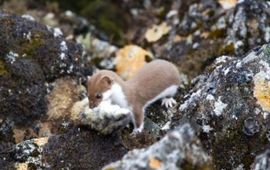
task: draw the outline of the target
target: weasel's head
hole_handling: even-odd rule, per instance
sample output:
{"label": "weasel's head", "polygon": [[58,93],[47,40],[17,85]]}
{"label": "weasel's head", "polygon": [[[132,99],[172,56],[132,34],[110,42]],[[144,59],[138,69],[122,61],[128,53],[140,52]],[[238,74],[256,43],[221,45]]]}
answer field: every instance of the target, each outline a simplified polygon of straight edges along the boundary
{"label": "weasel's head", "polygon": [[113,78],[109,71],[107,71],[103,70],[105,71],[100,71],[94,74],[93,74],[91,78],[88,78],[87,85],[88,96],[89,102],[89,107],[92,108],[97,107],[100,103],[102,101],[109,100],[112,94],[111,88],[113,83]]}

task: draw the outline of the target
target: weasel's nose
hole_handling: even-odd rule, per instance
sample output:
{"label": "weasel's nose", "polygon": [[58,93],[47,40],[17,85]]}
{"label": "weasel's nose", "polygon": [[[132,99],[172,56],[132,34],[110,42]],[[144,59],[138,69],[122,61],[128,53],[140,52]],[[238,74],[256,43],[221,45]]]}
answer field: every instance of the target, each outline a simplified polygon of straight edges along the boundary
{"label": "weasel's nose", "polygon": [[92,109],[95,107],[96,107],[95,103],[91,101],[89,101],[89,108]]}

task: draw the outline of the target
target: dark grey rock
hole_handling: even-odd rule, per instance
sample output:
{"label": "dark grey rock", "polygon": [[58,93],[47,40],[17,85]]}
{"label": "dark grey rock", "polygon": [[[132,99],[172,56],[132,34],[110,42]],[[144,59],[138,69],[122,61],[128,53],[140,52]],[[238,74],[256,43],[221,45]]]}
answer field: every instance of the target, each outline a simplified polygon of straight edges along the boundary
{"label": "dark grey rock", "polygon": [[269,115],[270,111],[269,103],[269,82],[270,64],[269,53],[270,45],[268,44],[247,53],[245,57],[238,59],[233,59],[229,57],[223,56],[217,59],[213,65],[202,75],[197,78],[194,82],[194,87],[186,97],[185,102],[180,105],[179,111],[174,118],[174,126],[178,125],[188,121],[193,126],[205,147],[213,157],[213,161],[216,168],[220,169],[225,167],[230,169],[242,166],[247,169],[251,164],[254,157],[254,153],[258,153],[267,147],[270,127],[269,125],[270,119]]}

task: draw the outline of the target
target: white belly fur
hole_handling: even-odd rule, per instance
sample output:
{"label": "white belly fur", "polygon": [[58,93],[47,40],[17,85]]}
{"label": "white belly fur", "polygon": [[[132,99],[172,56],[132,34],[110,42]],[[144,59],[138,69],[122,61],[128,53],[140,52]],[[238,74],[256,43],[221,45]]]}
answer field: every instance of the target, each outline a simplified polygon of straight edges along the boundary
{"label": "white belly fur", "polygon": [[150,100],[144,105],[143,110],[148,106],[158,100],[163,98],[168,97],[174,96],[177,91],[178,86],[177,85],[173,85],[169,87],[164,90],[158,95],[152,99]]}

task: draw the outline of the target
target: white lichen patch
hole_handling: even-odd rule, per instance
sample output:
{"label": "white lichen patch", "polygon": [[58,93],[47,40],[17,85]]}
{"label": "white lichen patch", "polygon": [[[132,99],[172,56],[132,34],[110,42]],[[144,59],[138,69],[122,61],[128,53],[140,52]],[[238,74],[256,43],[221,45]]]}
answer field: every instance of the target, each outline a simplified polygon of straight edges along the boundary
{"label": "white lichen patch", "polygon": [[223,56],[216,58],[215,63],[215,64],[226,63],[227,61],[233,59],[229,56],[227,56],[223,55]]}
{"label": "white lichen patch", "polygon": [[55,38],[62,36],[63,34],[60,28],[53,28],[53,34]]}
{"label": "white lichen patch", "polygon": [[206,100],[212,101],[210,100],[215,100],[214,96],[210,94],[209,93],[206,97]]}
{"label": "white lichen patch", "polygon": [[23,33],[23,37],[29,40],[30,42],[32,34],[30,31],[27,33]]}
{"label": "white lichen patch", "polygon": [[26,19],[30,21],[35,21],[34,17],[28,14],[25,14],[21,16],[21,17]]}
{"label": "white lichen patch", "polygon": [[65,52],[64,54],[63,51],[60,55],[60,59],[63,60],[66,58]]}
{"label": "white lichen patch", "polygon": [[214,109],[214,113],[217,117],[218,116],[222,115],[223,111],[227,106],[227,104],[226,104],[221,101],[221,96],[220,98],[219,96],[218,101],[215,102],[214,107],[215,107]]}
{"label": "white lichen patch", "polygon": [[225,68],[224,67],[223,72],[225,76],[229,73],[231,68],[229,66],[228,68]]}
{"label": "white lichen patch", "polygon": [[68,50],[68,48],[66,42],[67,41],[62,41],[60,44],[60,50],[63,52]]}
{"label": "white lichen patch", "polygon": [[236,68],[238,69],[242,67],[242,62],[240,61],[239,60],[236,64]]}
{"label": "white lichen patch", "polygon": [[238,40],[235,44],[234,42],[234,48],[237,49],[245,45],[244,44],[243,42],[239,40],[239,42]]}
{"label": "white lichen patch", "polygon": [[217,28],[220,29],[225,29],[227,25],[226,26],[226,21],[225,17],[220,17],[217,22]]}
{"label": "white lichen patch", "polygon": [[270,27],[266,27],[265,30],[264,34],[265,34],[264,38],[266,42],[269,42],[270,40]]}
{"label": "white lichen patch", "polygon": [[259,61],[259,63],[261,66],[261,70],[262,70],[267,73],[269,74],[263,74],[264,77],[269,80],[270,78],[270,67],[268,63],[263,61]]}
{"label": "white lichen patch", "polygon": [[72,65],[70,65],[67,71],[68,74],[73,72],[74,66]]}
{"label": "white lichen patch", "polygon": [[60,44],[60,51],[61,51],[60,55],[60,59],[63,60],[66,58],[66,54],[65,53],[68,49],[66,42],[67,41],[62,41]]}
{"label": "white lichen patch", "polygon": [[179,110],[181,111],[185,110],[188,106],[190,104],[194,102],[194,100],[198,98],[201,94],[201,90],[199,90],[191,94],[190,98],[187,100],[181,105],[180,104]]}
{"label": "white lichen patch", "polygon": [[263,112],[263,118],[266,119],[267,119],[270,113],[270,112]]}
{"label": "white lichen patch", "polygon": [[165,130],[169,130],[170,129],[171,121],[169,121],[160,129]]}
{"label": "white lichen patch", "polygon": [[9,61],[12,65],[14,63],[19,56],[17,53],[10,51],[6,56],[8,63]]}
{"label": "white lichen patch", "polygon": [[214,129],[209,125],[204,125],[203,124],[202,129],[204,133],[208,133]]}

